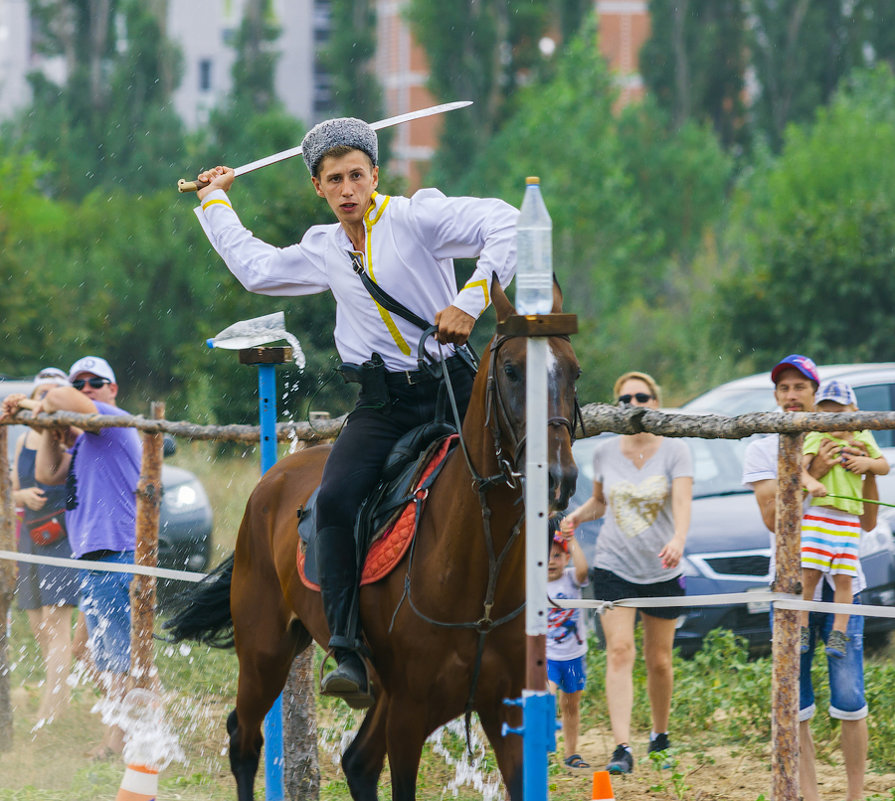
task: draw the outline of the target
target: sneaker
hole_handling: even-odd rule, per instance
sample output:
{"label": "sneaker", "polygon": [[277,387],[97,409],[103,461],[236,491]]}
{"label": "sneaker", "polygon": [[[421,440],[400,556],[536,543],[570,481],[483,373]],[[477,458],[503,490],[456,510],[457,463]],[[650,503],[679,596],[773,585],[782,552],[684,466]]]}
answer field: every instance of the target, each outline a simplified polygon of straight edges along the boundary
{"label": "sneaker", "polygon": [[800,653],[804,654],[808,653],[810,646],[810,628],[802,625],[800,633]]}
{"label": "sneaker", "polygon": [[620,744],[616,747],[611,759],[607,766],[606,770],[612,774],[616,774],[631,773],[633,769],[633,757],[630,748]]}
{"label": "sneaker", "polygon": [[664,751],[670,747],[670,742],[667,733],[661,733],[656,736],[656,738],[649,743],[648,753],[651,753]]}
{"label": "sneaker", "polygon": [[837,630],[832,630],[828,638],[825,650],[827,655],[836,658],[844,658],[846,654],[847,644],[850,639],[844,632]]}

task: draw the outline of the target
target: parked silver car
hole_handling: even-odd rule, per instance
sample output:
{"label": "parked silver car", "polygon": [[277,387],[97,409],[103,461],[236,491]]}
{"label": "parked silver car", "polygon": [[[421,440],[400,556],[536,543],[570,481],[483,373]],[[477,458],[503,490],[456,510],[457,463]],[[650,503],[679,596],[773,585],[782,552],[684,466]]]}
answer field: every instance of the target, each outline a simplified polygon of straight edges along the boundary
{"label": "parked silver car", "polygon": [[[682,563],[689,595],[765,590],[769,587],[770,541],[751,490],[742,485],[742,462],[747,440],[718,440],[687,438],[694,460],[694,481],[691,526]],[[691,608],[679,619],[675,642],[685,656],[698,650],[706,633],[717,627],[728,628],[747,639],[754,653],[770,648],[768,604],[756,603]],[[862,596],[863,603],[895,606],[895,509],[882,506],[877,528],[862,535],[859,554],[868,585]],[[767,372],[723,384],[683,405],[681,412],[732,415],[775,410],[773,387]],[[837,378],[853,385],[861,410],[895,411],[895,363],[820,366],[821,379]],[[570,511],[585,501],[592,492],[592,453],[599,436],[576,441],[573,450],[580,472],[578,489],[569,505]],[[865,636],[869,645],[883,643],[895,624],[891,618],[865,618]],[[600,520],[581,525],[577,533],[590,562],[599,532]],[[873,432],[886,457],[895,467],[895,430]],[[895,504],[895,470],[878,480],[881,500]]]}

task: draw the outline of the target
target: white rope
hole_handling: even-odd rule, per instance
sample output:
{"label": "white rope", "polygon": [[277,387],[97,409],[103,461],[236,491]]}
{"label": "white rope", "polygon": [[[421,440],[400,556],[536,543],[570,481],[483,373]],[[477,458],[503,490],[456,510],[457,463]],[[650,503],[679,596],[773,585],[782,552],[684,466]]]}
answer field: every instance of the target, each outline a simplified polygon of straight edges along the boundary
{"label": "white rope", "polygon": [[[599,615],[616,607],[650,608],[671,607],[689,607],[768,602],[781,609],[802,610],[853,615],[895,618],[895,608],[875,605],[853,604],[841,604],[830,602],[805,601],[798,595],[767,590],[739,593],[641,598],[630,598],[613,601],[585,599],[555,599],[548,597],[548,605],[567,609],[584,608],[595,609]],[[136,565],[40,556],[0,550],[0,559],[62,567],[124,573],[130,573],[191,582],[200,582],[208,574]]]}
{"label": "white rope", "polygon": [[796,594],[774,592],[769,590],[738,593],[729,593],[668,597],[630,598],[613,601],[582,599],[553,599],[548,597],[548,602],[554,606],[567,609],[582,608],[595,609],[599,615],[615,607],[651,608],[664,607],[691,607],[763,602],[771,603],[781,609],[804,610],[831,613],[895,618],[895,608],[886,606],[810,601],[806,601]]}
{"label": "white rope", "polygon": [[43,556],[0,550],[0,559],[6,559],[16,561],[60,567],[124,573],[132,573],[160,578],[171,579],[193,582],[199,582],[207,575],[202,573],[151,567],[140,565]]}

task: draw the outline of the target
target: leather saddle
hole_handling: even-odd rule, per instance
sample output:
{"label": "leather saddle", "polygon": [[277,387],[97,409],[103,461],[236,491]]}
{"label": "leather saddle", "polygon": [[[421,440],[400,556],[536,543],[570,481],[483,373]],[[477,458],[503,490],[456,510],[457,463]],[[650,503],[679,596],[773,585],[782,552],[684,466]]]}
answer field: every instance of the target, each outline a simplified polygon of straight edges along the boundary
{"label": "leather saddle", "polygon": [[[456,438],[446,446],[445,440],[456,434],[456,428],[443,420],[435,420],[411,430],[397,441],[383,467],[380,481],[363,502],[358,512],[354,529],[359,565],[363,566],[372,544],[391,530],[411,502],[434,482],[446,461],[447,454],[457,442]],[[299,561],[303,568],[304,579],[314,584],[318,583],[316,563],[316,501],[319,490],[318,486],[303,507],[298,508],[298,528],[301,540]],[[430,461],[442,450],[440,461],[430,469]]]}

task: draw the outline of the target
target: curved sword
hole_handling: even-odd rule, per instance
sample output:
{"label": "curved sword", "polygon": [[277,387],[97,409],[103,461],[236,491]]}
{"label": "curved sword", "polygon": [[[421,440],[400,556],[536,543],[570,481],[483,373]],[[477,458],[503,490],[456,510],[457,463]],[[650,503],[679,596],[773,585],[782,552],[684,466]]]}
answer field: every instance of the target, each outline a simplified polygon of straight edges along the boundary
{"label": "curved sword", "polygon": [[[473,101],[454,101],[408,112],[387,118],[370,124],[372,130],[378,130],[406,122],[451,111],[471,105]],[[302,154],[302,147],[298,146],[268,156],[238,167],[233,171],[236,177],[293,157]],[[179,193],[192,192],[204,187],[208,183],[197,181],[187,181],[181,178],[177,184]]]}

